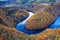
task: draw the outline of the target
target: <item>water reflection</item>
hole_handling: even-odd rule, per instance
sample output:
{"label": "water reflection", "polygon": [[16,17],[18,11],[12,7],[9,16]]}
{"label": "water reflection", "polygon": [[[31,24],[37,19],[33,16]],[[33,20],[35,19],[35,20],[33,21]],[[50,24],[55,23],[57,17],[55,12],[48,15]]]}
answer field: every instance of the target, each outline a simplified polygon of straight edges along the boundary
{"label": "water reflection", "polygon": [[33,15],[35,14],[31,12],[29,12],[29,17],[25,20],[17,24],[16,29],[23,32],[27,34],[33,34],[40,33],[42,31],[44,30],[39,30],[31,31],[27,30],[24,25],[29,18]]}
{"label": "water reflection", "polygon": [[[42,31],[44,30],[33,31],[30,31],[25,29],[24,25],[29,18],[33,15],[35,15],[31,12],[29,12],[29,17],[25,20],[17,24],[16,29],[25,33],[29,34],[33,34],[40,33]],[[57,19],[49,28],[59,28],[60,26],[60,15]]]}

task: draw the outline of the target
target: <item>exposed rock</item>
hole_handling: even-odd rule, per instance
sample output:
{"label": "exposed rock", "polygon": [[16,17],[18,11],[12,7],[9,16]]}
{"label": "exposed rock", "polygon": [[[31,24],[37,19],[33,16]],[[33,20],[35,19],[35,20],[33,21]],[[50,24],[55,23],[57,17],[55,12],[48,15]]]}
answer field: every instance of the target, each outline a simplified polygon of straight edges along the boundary
{"label": "exposed rock", "polygon": [[44,29],[48,27],[56,20],[57,16],[59,16],[60,13],[59,12],[60,9],[57,8],[60,8],[60,6],[55,7],[57,6],[55,4],[55,6],[47,6],[39,12],[36,13],[26,22],[25,27],[27,30],[35,30]]}
{"label": "exposed rock", "polygon": [[28,17],[29,15],[29,14],[26,10],[18,8],[15,8],[11,7],[13,8],[5,7],[7,8],[0,8],[0,23],[5,25],[9,27],[15,27],[17,23],[21,22],[22,21]]}

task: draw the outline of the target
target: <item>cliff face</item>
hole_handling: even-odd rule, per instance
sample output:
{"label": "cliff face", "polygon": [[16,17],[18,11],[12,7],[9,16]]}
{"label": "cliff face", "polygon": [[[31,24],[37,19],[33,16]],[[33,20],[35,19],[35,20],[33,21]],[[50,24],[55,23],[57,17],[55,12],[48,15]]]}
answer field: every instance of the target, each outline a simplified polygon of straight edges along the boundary
{"label": "cliff face", "polygon": [[48,27],[50,25],[56,20],[57,16],[59,16],[60,14],[59,10],[60,12],[60,6],[58,6],[58,4],[54,6],[47,6],[44,8],[39,12],[37,12],[26,22],[25,27],[26,29],[31,30],[35,30],[44,29]]}
{"label": "cliff face", "polygon": [[15,8],[0,8],[0,23],[10,27],[15,27],[17,23],[21,22],[22,21],[28,17],[29,15],[29,14],[26,10]]}

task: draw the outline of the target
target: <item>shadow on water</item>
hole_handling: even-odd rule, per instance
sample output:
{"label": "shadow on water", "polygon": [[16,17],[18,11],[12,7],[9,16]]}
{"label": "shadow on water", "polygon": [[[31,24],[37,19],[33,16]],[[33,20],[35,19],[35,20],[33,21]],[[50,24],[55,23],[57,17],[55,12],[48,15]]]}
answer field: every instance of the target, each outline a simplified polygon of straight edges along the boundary
{"label": "shadow on water", "polygon": [[39,30],[31,31],[27,30],[24,25],[29,18],[33,15],[35,14],[31,12],[29,12],[29,17],[23,21],[17,24],[16,29],[23,32],[27,34],[34,34],[39,33],[43,30]]}
{"label": "shadow on water", "polygon": [[[23,32],[27,34],[34,34],[42,32],[44,29],[40,30],[30,31],[26,29],[24,25],[29,18],[33,15],[35,14],[31,12],[29,12],[29,17],[23,21],[17,24],[16,29]],[[56,20],[49,28],[59,28],[60,26],[60,15]]]}
{"label": "shadow on water", "polygon": [[60,16],[58,16],[56,20],[49,28],[60,28]]}

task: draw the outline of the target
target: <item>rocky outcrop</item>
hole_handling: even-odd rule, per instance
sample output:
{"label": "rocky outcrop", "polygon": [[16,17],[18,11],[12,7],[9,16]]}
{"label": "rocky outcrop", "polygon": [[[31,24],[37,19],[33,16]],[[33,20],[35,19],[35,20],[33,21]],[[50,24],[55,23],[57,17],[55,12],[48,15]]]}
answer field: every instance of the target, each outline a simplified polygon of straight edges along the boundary
{"label": "rocky outcrop", "polygon": [[18,23],[22,21],[28,17],[29,15],[29,14],[26,10],[18,8],[15,8],[11,7],[13,8],[5,7],[7,8],[0,8],[0,23],[10,27],[15,27],[17,24]]}
{"label": "rocky outcrop", "polygon": [[41,10],[41,11],[36,13],[26,22],[25,27],[27,30],[35,30],[44,29],[51,25],[56,19],[58,15],[59,16],[60,15],[59,10],[60,10],[60,6],[58,6],[58,4],[54,6],[47,6]]}

